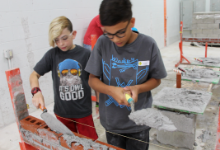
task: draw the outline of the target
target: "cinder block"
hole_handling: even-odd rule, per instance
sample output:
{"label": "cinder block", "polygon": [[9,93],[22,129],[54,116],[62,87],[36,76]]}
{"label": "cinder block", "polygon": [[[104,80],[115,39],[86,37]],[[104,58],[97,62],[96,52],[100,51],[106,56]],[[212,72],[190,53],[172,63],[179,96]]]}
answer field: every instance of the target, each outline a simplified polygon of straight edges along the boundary
{"label": "cinder block", "polygon": [[197,28],[200,29],[207,29],[208,28],[208,24],[197,24]]}
{"label": "cinder block", "polygon": [[196,34],[192,34],[192,37],[196,37]]}
{"label": "cinder block", "polygon": [[207,19],[202,19],[203,21],[203,23],[212,24],[216,23],[215,22],[215,19],[213,18],[205,18]]}
{"label": "cinder block", "polygon": [[174,124],[176,126],[177,130],[172,132],[168,131],[157,131],[157,140],[162,143],[164,144],[173,145],[173,146],[181,148],[182,147],[186,148],[193,149],[193,145],[195,140],[196,122],[196,115],[194,114],[180,114],[175,112],[165,111],[161,111],[164,115],[168,117]]}
{"label": "cinder block", "polygon": [[199,24],[203,23],[203,19],[196,19],[196,23]]}
{"label": "cinder block", "polygon": [[191,28],[193,29],[197,29],[197,24],[195,23],[196,24],[192,24]]}
{"label": "cinder block", "polygon": [[52,131],[46,124],[42,126],[37,130],[40,137],[47,140],[48,141],[53,143],[54,144],[58,144],[58,145],[60,144],[59,139],[63,134],[61,133],[57,133],[54,131]]}
{"label": "cinder block", "polygon": [[189,133],[195,133],[196,115],[194,114],[182,113],[178,113],[170,111],[166,111],[164,110],[160,112],[162,113],[170,119],[174,124],[178,131]]}
{"label": "cinder block", "polygon": [[197,24],[197,19],[195,18],[192,19],[192,24]]}
{"label": "cinder block", "polygon": [[203,32],[203,30],[201,29],[193,29],[192,32],[192,34],[202,34]]}
{"label": "cinder block", "polygon": [[220,34],[220,29],[216,29],[212,31],[215,33],[216,34]]}
{"label": "cinder block", "polygon": [[208,37],[211,38],[218,38],[218,34],[208,34]]}
{"label": "cinder block", "polygon": [[213,30],[209,29],[203,29],[202,33],[205,34],[212,34],[213,32]]}
{"label": "cinder block", "polygon": [[161,143],[165,144],[170,145],[181,148],[187,148],[192,150],[193,149],[193,145],[195,141],[195,134],[190,133],[186,133],[179,131],[172,132],[166,131],[157,131],[157,140]]}
{"label": "cinder block", "polygon": [[38,135],[38,128],[39,128],[45,125],[45,122],[39,119],[29,115],[29,116],[25,118],[20,121],[21,127],[28,131],[29,131],[37,135]]}
{"label": "cinder block", "polygon": [[217,19],[216,18],[215,23],[219,24],[220,23],[220,19]]}
{"label": "cinder block", "polygon": [[196,34],[196,37],[201,38],[205,38],[209,35],[207,34]]}
{"label": "cinder block", "polygon": [[196,16],[198,15],[194,14],[193,15],[193,19],[196,19]]}
{"label": "cinder block", "polygon": [[219,29],[219,24],[206,24],[208,25],[208,29]]}

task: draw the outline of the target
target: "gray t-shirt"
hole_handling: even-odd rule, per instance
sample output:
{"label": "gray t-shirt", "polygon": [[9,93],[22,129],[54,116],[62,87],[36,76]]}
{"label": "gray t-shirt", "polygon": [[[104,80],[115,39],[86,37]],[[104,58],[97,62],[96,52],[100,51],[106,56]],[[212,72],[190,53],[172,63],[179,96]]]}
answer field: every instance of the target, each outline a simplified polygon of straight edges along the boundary
{"label": "gray t-shirt", "polygon": [[[122,47],[118,47],[111,41],[106,37],[102,36],[98,39],[96,44],[85,69],[88,72],[96,76],[100,76],[103,82],[108,85],[115,86],[123,87],[136,85],[144,83],[151,78],[160,79],[166,77],[167,74],[161,57],[160,52],[155,41],[151,37],[141,34],[140,33],[135,41]],[[148,128],[147,126],[139,126],[129,119],[128,116],[131,111],[130,107],[122,105],[120,106],[111,96],[100,93],[100,102],[99,106],[100,114],[100,119],[101,123],[106,130],[118,133],[134,133],[139,132]],[[143,93],[139,94],[137,103],[135,103],[135,110],[138,110],[151,107],[152,103],[152,99],[151,92],[150,91]]]}
{"label": "gray t-shirt", "polygon": [[64,52],[57,47],[53,48],[46,53],[43,57],[36,65],[34,69],[39,75],[43,76],[46,72],[52,71],[53,86],[54,94],[54,103],[55,101],[54,109],[54,113],[62,117],[69,118],[82,118],[91,115],[92,111],[91,100],[91,89],[88,84],[89,73],[84,70],[87,62],[90,56],[90,51],[80,46],[76,45],[74,49]]}

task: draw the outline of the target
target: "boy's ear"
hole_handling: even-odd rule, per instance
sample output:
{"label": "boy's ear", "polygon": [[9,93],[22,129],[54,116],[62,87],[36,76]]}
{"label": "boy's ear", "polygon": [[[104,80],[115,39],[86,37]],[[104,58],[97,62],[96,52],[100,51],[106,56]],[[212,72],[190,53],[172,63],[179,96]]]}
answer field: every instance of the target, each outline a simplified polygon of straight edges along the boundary
{"label": "boy's ear", "polygon": [[78,31],[73,31],[72,34],[73,39],[75,39],[77,32]]}
{"label": "boy's ear", "polygon": [[130,27],[133,28],[135,24],[135,18],[133,16],[130,21],[132,26]]}

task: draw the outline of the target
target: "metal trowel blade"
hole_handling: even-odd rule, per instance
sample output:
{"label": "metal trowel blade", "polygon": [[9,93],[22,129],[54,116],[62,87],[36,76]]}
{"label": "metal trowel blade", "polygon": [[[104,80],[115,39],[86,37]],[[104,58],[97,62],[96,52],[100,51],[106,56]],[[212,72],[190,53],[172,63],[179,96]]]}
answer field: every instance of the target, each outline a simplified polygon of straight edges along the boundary
{"label": "metal trowel blade", "polygon": [[58,120],[50,114],[46,112],[45,112],[41,114],[41,118],[44,120],[51,130],[61,133],[70,135],[74,135],[72,131],[66,127],[63,123]]}

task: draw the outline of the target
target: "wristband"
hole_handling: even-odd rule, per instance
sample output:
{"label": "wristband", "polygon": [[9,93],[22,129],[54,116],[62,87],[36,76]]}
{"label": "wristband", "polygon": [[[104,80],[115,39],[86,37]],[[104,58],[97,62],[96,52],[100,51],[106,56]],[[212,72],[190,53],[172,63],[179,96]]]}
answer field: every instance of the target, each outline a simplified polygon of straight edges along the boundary
{"label": "wristband", "polygon": [[99,107],[99,102],[96,102],[96,107]]}
{"label": "wristband", "polygon": [[38,87],[34,87],[31,91],[31,92],[33,96],[39,91],[41,92],[40,88]]}

